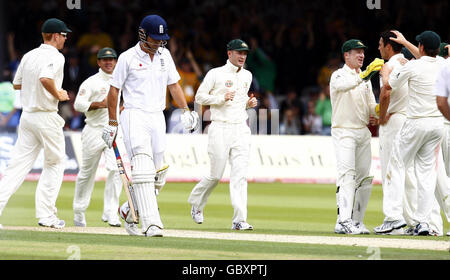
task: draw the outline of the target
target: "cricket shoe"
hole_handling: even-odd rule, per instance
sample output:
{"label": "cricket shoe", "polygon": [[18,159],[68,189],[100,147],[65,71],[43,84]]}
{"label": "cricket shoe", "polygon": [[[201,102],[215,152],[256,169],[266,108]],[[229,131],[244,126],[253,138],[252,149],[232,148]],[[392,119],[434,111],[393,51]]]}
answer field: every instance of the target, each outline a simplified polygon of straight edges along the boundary
{"label": "cricket shoe", "polygon": [[4,229],[3,228],[2,224],[0,224],[0,230]]}
{"label": "cricket shoe", "polygon": [[430,229],[430,231],[428,235],[431,236],[443,236],[443,234],[438,232],[433,229]]}
{"label": "cricket shoe", "polygon": [[41,218],[38,222],[39,225],[44,227],[48,227],[57,229],[61,229],[65,227],[65,223],[64,220],[59,220],[54,214],[53,216],[46,218]]}
{"label": "cricket shoe", "polygon": [[430,234],[431,230],[429,227],[430,226],[426,223],[420,223],[418,224],[417,224],[414,230],[414,236],[418,236],[418,235],[422,236],[426,236]]}
{"label": "cricket shoe", "polygon": [[194,222],[198,224],[202,224],[204,219],[203,215],[203,211],[196,208],[197,207],[192,206],[191,209],[191,215]]}
{"label": "cricket shoe", "polygon": [[340,227],[338,232],[335,233],[342,234],[353,234],[351,235],[361,234],[361,230],[354,225],[351,219],[347,219],[346,221],[342,222],[339,223]]}
{"label": "cricket shoe", "polygon": [[354,226],[360,230],[361,234],[370,234],[370,230],[368,230],[364,224],[359,222],[354,222]]}
{"label": "cricket shoe", "polygon": [[125,229],[129,235],[134,236],[140,236],[143,234],[141,234],[137,225],[137,224],[125,222],[124,225]]}
{"label": "cricket shoe", "polygon": [[[409,235],[406,233],[407,229],[401,228],[397,229],[393,229],[392,231],[386,233],[382,233],[382,235],[397,235],[395,236],[404,235]],[[410,235],[412,235],[411,233]]]}
{"label": "cricket shoe", "polygon": [[343,230],[341,225],[338,221],[335,226],[334,232],[337,234],[339,234],[343,233]]}
{"label": "cricket shoe", "polygon": [[86,227],[87,223],[86,224],[85,214],[81,212],[75,212],[74,215],[74,226],[79,227]]}
{"label": "cricket shoe", "polygon": [[396,220],[394,221],[384,221],[382,225],[379,226],[374,228],[374,232],[377,234],[385,234],[395,229],[399,229],[404,227],[408,224],[403,220]]}
{"label": "cricket shoe", "polygon": [[[448,236],[450,236],[450,231],[449,231],[445,234]],[[1,228],[1,227],[0,226],[0,228]]]}
{"label": "cricket shoe", "polygon": [[110,226],[115,227],[121,227],[121,223],[119,218],[118,216],[113,214],[112,215],[108,215],[104,214],[102,216],[102,220],[103,222],[107,222]]}
{"label": "cricket shoe", "polygon": [[414,226],[410,226],[405,230],[404,231],[404,235],[412,236],[414,235],[414,231],[415,227]]}
{"label": "cricket shoe", "polygon": [[244,221],[236,223],[233,222],[232,227],[231,229],[234,230],[253,230],[253,226]]}
{"label": "cricket shoe", "polygon": [[163,233],[162,229],[155,225],[150,225],[146,231],[144,233],[145,236],[148,237],[163,237]]}

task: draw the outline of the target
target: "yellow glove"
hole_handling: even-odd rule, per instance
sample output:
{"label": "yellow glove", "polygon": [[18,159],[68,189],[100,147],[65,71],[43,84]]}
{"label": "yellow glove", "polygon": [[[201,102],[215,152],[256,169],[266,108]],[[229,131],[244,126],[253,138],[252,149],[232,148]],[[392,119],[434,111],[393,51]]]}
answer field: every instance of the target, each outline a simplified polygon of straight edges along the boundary
{"label": "yellow glove", "polygon": [[380,113],[380,106],[378,103],[375,108],[375,112],[378,117],[379,117]]}
{"label": "yellow glove", "polygon": [[377,58],[367,66],[366,70],[360,73],[360,77],[364,80],[368,80],[372,78],[371,77],[379,71],[380,71],[382,67],[384,64],[384,60],[382,59]]}

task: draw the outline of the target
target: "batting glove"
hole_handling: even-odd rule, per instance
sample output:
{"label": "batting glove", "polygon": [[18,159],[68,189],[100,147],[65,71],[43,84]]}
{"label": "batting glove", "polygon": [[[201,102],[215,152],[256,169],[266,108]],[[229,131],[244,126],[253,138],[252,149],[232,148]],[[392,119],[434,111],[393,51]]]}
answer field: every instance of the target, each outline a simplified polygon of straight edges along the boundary
{"label": "batting glove", "polygon": [[380,71],[382,67],[384,64],[384,60],[382,59],[377,58],[367,66],[366,70],[360,73],[360,77],[364,80],[366,81],[371,79],[373,75]]}
{"label": "batting glove", "polygon": [[113,144],[113,142],[115,139],[117,134],[118,126],[117,121],[110,121],[110,123],[103,128],[102,137],[108,147],[108,148],[112,148]]}
{"label": "batting glove", "polygon": [[197,113],[198,112],[193,111],[185,110],[181,116],[180,117],[181,121],[186,129],[192,132],[192,131],[196,130],[199,126],[199,117]]}

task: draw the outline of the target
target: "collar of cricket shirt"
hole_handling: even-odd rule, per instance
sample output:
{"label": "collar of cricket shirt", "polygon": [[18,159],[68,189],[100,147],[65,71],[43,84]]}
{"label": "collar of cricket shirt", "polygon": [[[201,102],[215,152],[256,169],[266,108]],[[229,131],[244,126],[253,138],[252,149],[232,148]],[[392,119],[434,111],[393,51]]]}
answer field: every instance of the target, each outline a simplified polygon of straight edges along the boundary
{"label": "collar of cricket shirt", "polygon": [[[135,47],[135,49],[138,55],[142,58],[149,54],[143,51],[140,46],[140,42],[138,42]],[[162,53],[162,52],[161,48],[158,48],[158,51],[155,52],[154,57],[158,56],[156,55],[161,55]]]}
{"label": "collar of cricket shirt", "polygon": [[41,48],[54,50],[59,52],[58,49],[53,46],[49,44],[42,43],[40,46]]}
{"label": "collar of cricket shirt", "polygon": [[239,67],[238,67],[234,65],[228,60],[227,60],[226,64],[228,68],[231,72],[236,73],[239,71]]}
{"label": "collar of cricket shirt", "polygon": [[423,60],[431,62],[437,61],[437,57],[426,56],[426,55],[419,58],[422,60]]}
{"label": "collar of cricket shirt", "polygon": [[357,73],[356,69],[352,69],[346,64],[345,63],[343,69],[348,72],[354,75],[358,75],[358,71]]}
{"label": "collar of cricket shirt", "polygon": [[101,76],[106,78],[109,79],[112,77],[112,74],[109,74],[105,72],[100,68],[99,67],[99,72]]}
{"label": "collar of cricket shirt", "polygon": [[399,58],[404,58],[404,55],[402,53],[398,53],[394,55],[389,59],[389,61],[393,61],[398,59]]}

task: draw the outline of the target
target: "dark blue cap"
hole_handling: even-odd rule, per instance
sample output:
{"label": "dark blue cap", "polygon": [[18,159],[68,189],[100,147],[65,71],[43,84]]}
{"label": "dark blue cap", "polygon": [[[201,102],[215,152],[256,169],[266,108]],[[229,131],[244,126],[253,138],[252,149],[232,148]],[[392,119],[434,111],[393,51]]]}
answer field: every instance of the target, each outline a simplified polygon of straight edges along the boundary
{"label": "dark blue cap", "polygon": [[166,21],[161,17],[157,15],[147,15],[142,21],[140,25],[140,29],[141,28],[145,31],[146,35],[156,40],[169,40],[170,38],[168,34],[167,33],[168,30]]}

